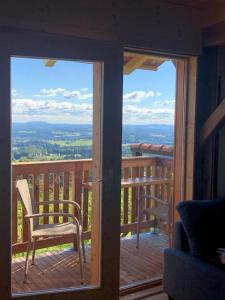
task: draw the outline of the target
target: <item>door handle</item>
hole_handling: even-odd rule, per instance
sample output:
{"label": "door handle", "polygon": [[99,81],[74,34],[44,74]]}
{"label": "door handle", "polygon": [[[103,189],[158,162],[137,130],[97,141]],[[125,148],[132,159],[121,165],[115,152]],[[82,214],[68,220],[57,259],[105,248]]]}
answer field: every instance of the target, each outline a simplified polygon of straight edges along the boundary
{"label": "door handle", "polygon": [[94,181],[97,182],[103,182],[103,178],[97,177],[96,177]]}

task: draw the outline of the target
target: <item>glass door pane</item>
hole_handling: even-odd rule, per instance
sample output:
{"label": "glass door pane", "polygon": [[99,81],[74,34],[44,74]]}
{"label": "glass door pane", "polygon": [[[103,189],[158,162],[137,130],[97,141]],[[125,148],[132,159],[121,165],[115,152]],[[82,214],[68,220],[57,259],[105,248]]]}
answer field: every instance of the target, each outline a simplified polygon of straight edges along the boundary
{"label": "glass door pane", "polygon": [[122,166],[121,197],[121,220],[120,275],[120,286],[124,288],[133,284],[137,285],[147,281],[152,281],[162,277],[163,263],[163,249],[169,245],[169,235],[171,223],[170,207],[173,200],[173,170],[174,148],[174,127],[176,80],[176,63],[172,58],[145,54],[125,52],[124,57],[123,111]]}
{"label": "glass door pane", "polygon": [[101,142],[101,125],[102,73],[97,71],[104,67],[102,62],[86,62],[63,60],[51,58],[18,57],[11,57],[11,95],[12,117],[12,217],[12,294],[64,288],[81,288],[89,286],[99,286],[100,282],[101,259],[100,254],[101,241],[100,236],[101,204],[100,190],[101,166],[101,151],[99,151]]}

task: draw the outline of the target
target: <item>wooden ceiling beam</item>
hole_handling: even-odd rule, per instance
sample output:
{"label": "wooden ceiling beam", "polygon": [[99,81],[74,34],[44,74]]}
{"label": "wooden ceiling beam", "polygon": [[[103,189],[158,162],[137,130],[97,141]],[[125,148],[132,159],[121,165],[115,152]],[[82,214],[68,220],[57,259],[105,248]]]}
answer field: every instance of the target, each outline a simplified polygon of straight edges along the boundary
{"label": "wooden ceiling beam", "polygon": [[222,125],[223,126],[225,122],[225,98],[217,107],[204,124],[201,131],[200,143],[203,144],[214,134],[218,132]]}
{"label": "wooden ceiling beam", "polygon": [[212,46],[221,45],[225,44],[225,21],[221,21],[223,22],[218,23],[203,30],[203,45],[206,46]]}
{"label": "wooden ceiling beam", "polygon": [[55,65],[56,61],[57,60],[51,59],[45,59],[44,61],[44,65],[47,67],[53,67]]}
{"label": "wooden ceiling beam", "polygon": [[221,22],[225,20],[225,1],[223,0],[218,1],[214,0],[215,1],[209,1],[204,10],[203,11],[203,28],[209,27]]}
{"label": "wooden ceiling beam", "polygon": [[[128,75],[129,74],[133,72],[134,70],[138,68],[148,70],[156,71],[161,64],[167,59],[159,57],[153,56],[136,54],[125,63],[124,68],[124,73]],[[44,61],[44,65],[47,67],[53,67],[57,61],[58,60],[52,59],[45,59]],[[150,64],[144,64],[144,63],[149,60],[153,60],[152,65]],[[125,56],[130,56],[128,55],[125,52]]]}
{"label": "wooden ceiling beam", "polygon": [[218,45],[225,44],[225,0],[219,1],[211,2],[213,1],[208,2],[208,3],[203,13],[203,22],[202,26],[203,30],[202,32],[203,40],[203,46],[213,46]]}
{"label": "wooden ceiling beam", "polygon": [[158,65],[154,65],[150,66],[151,65],[147,66],[143,65],[144,66],[140,66],[139,69],[145,70],[156,71],[158,69]]}
{"label": "wooden ceiling beam", "polygon": [[[135,55],[134,57],[127,62],[124,66],[124,74],[128,75],[129,74],[135,70],[136,69],[141,67],[145,61],[149,59],[149,56],[141,55]],[[150,70],[150,67],[149,68]]]}

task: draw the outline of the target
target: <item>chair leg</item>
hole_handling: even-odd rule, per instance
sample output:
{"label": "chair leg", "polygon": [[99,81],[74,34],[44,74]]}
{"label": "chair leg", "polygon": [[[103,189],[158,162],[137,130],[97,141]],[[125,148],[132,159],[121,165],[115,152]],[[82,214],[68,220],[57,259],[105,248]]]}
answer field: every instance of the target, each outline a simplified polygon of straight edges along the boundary
{"label": "chair leg", "polygon": [[156,234],[156,225],[157,221],[155,215],[154,218],[154,223],[153,227],[154,225],[153,233]]}
{"label": "chair leg", "polygon": [[81,237],[82,241],[82,245],[83,259],[84,263],[86,263],[86,255],[85,250],[84,239],[83,230],[82,233]]}
{"label": "chair leg", "polygon": [[137,201],[138,205],[137,210],[138,214],[137,223],[137,241],[136,248],[139,248],[139,241],[140,225],[140,219],[141,221],[140,212],[140,189],[138,186],[137,190],[138,194],[137,197],[138,203]]}
{"label": "chair leg", "polygon": [[139,241],[140,227],[140,216],[138,216],[137,225],[137,241],[136,248],[139,248]]}
{"label": "chair leg", "polygon": [[78,251],[79,259],[80,267],[81,283],[82,285],[84,282],[84,276],[83,267],[83,263],[81,251],[82,246],[81,243],[81,236],[79,231],[78,229],[77,236],[77,243]]}
{"label": "chair leg", "polygon": [[25,270],[24,279],[24,283],[28,282],[27,281],[28,272],[29,266],[29,255],[31,243],[32,242],[28,241],[27,246],[26,260],[25,265]]}
{"label": "chair leg", "polygon": [[36,252],[35,244],[36,240],[34,237],[33,241],[33,245],[32,258],[32,265],[34,265],[35,255],[35,250]]}

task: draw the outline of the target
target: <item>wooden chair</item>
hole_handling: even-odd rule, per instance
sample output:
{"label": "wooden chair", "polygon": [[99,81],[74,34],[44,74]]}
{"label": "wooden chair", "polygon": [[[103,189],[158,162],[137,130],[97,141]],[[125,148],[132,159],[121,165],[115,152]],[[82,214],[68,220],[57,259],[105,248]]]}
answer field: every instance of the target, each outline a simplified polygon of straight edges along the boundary
{"label": "wooden chair", "polygon": [[[27,221],[28,229],[28,239],[26,259],[25,268],[24,283],[26,283],[28,273],[29,265],[29,252],[33,243],[32,260],[32,264],[34,264],[35,254],[35,244],[38,239],[41,238],[57,237],[62,236],[73,235],[74,249],[75,249],[77,244],[78,250],[80,266],[81,282],[83,284],[84,277],[83,266],[83,262],[86,262],[85,253],[82,224],[81,217],[81,211],[80,207],[76,202],[67,200],[56,200],[49,202],[44,201],[40,203],[51,204],[68,204],[73,205],[74,209],[76,209],[78,213],[78,218],[73,215],[74,214],[59,212],[39,213],[35,213],[35,205],[31,198],[27,180],[23,179],[24,180],[18,180],[16,186],[22,201],[22,203],[26,213],[25,217]],[[47,216],[63,216],[72,220],[64,223],[51,224],[47,224],[39,225],[38,218]],[[82,251],[83,253],[83,259],[82,261]]]}
{"label": "wooden chair", "polygon": [[[137,228],[137,242],[136,247],[139,248],[139,243],[140,225],[143,215],[152,215],[154,218],[154,231],[155,233],[156,222],[157,220],[161,221],[165,221],[167,224],[168,229],[168,233],[169,235],[170,213],[170,205],[171,201],[164,201],[154,196],[153,196],[145,194],[140,198],[140,200],[138,204],[138,209]],[[141,210],[140,207],[143,207],[143,202],[141,202],[145,199],[150,199],[154,200],[157,204],[157,206],[152,207]]]}

